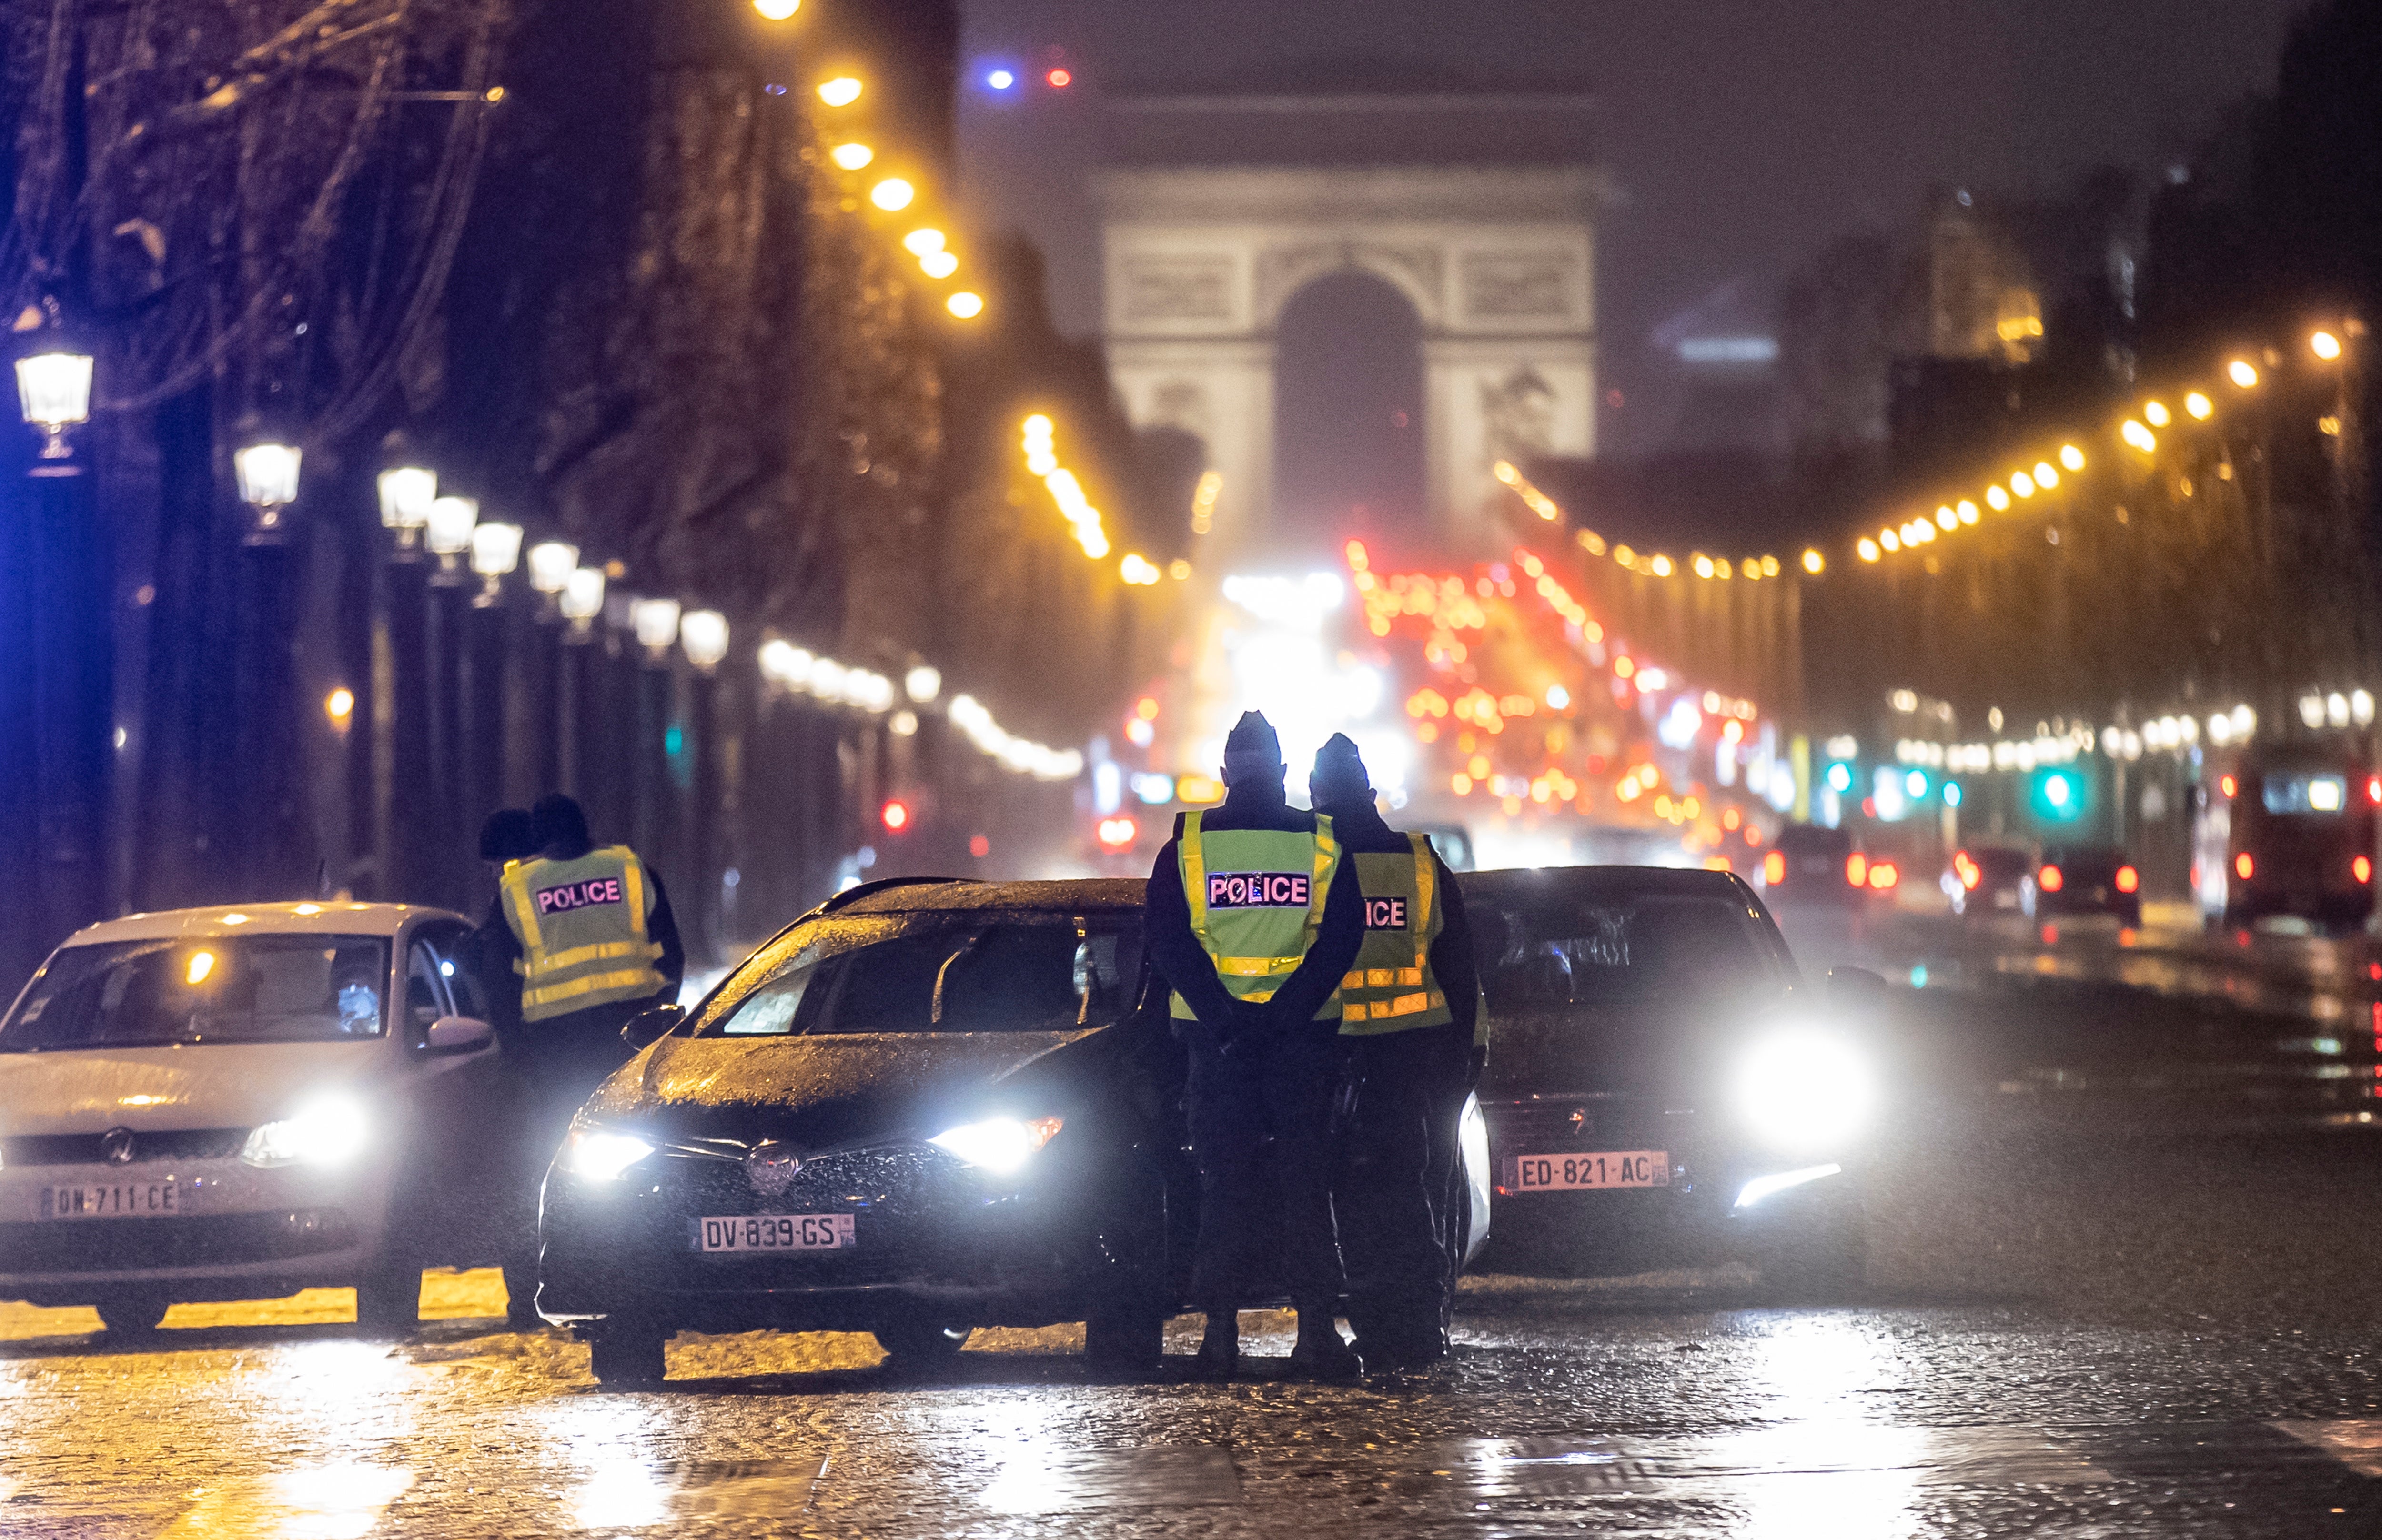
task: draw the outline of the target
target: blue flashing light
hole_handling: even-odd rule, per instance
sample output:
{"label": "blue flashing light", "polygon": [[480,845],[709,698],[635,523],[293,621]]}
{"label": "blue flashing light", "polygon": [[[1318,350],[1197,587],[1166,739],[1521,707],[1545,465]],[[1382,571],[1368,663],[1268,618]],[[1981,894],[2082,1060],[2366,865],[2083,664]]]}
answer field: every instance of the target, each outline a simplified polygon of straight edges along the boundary
{"label": "blue flashing light", "polygon": [[994,68],[986,75],[985,83],[990,89],[997,92],[1007,92],[1016,85],[1016,76],[1008,68]]}
{"label": "blue flashing light", "polygon": [[1848,764],[1837,762],[1830,764],[1825,773],[1825,783],[1829,788],[1841,794],[1848,791],[1852,784],[1852,771]]}

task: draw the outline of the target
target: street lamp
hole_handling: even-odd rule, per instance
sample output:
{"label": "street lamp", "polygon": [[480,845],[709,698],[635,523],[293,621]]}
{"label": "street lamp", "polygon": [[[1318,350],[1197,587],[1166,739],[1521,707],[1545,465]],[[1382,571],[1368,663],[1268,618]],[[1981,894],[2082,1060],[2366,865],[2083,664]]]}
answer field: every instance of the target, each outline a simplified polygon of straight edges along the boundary
{"label": "street lamp", "polygon": [[2313,334],[2310,343],[2312,351],[2318,359],[2329,361],[2340,358],[2342,347],[2339,337],[2329,331],[2318,330]]}
{"label": "street lamp", "polygon": [[657,663],[665,661],[669,649],[679,635],[681,606],[678,600],[671,598],[640,598],[632,601],[631,606],[632,626],[637,642],[646,649],[649,658]]}
{"label": "street lamp", "polygon": [[458,496],[440,496],[432,503],[426,526],[425,544],[429,551],[439,558],[439,568],[431,581],[437,586],[449,587],[461,585],[466,578],[460,558],[471,549],[478,515],[478,503],[473,499]]}
{"label": "street lamp", "polygon": [[973,319],[981,313],[984,308],[984,301],[981,296],[972,291],[962,290],[952,294],[946,301],[947,308],[953,316],[963,320]]}
{"label": "street lamp", "polygon": [[718,611],[697,610],[685,613],[679,621],[679,640],[690,661],[701,673],[709,674],[726,655],[730,641],[730,623]]}
{"label": "street lamp", "polygon": [[939,670],[928,665],[917,665],[906,672],[903,682],[904,691],[913,703],[920,704],[930,703],[939,696],[943,682]]}
{"label": "street lamp", "polygon": [[520,525],[502,522],[485,522],[475,525],[471,534],[471,568],[484,580],[482,593],[473,599],[475,607],[491,607],[501,601],[500,578],[517,569],[524,532]]}
{"label": "street lamp", "polygon": [[253,526],[245,542],[250,544],[278,544],[287,533],[281,519],[282,510],[297,500],[302,451],[299,447],[276,443],[264,443],[240,449],[233,456],[239,496],[254,509]]}
{"label": "street lamp", "polygon": [[384,470],[376,480],[383,526],[396,533],[400,559],[411,559],[420,533],[429,521],[433,504],[437,499],[436,471],[421,467],[407,466]]}
{"label": "street lamp", "polygon": [[559,594],[559,606],[563,617],[572,623],[572,640],[584,640],[591,632],[593,621],[603,613],[606,581],[604,571],[599,568],[579,567],[571,570]]}
{"label": "street lamp", "polygon": [[575,545],[561,541],[548,541],[532,547],[528,552],[530,585],[536,593],[555,597],[559,604],[578,564],[579,552]]}
{"label": "street lamp", "polygon": [[52,351],[18,359],[15,365],[23,421],[44,431],[45,439],[39,458],[53,460],[70,457],[64,434],[66,428],[87,422],[94,361],[90,356],[62,351]]}

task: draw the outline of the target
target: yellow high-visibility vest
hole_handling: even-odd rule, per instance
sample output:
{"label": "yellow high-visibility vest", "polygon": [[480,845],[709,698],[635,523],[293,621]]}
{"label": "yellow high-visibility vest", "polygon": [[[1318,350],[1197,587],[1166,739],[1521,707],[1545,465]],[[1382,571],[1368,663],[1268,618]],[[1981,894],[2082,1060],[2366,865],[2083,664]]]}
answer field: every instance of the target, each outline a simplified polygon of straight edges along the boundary
{"label": "yellow high-visibility vest", "polygon": [[1357,852],[1354,859],[1366,909],[1366,930],[1354,967],[1344,976],[1341,990],[1343,1035],[1378,1034],[1447,1023],[1454,1019],[1428,959],[1430,946],[1444,925],[1436,890],[1437,865],[1426,835],[1410,833],[1411,854]]}
{"label": "yellow high-visibility vest", "polygon": [[[1276,830],[1202,830],[1200,813],[1186,813],[1178,847],[1178,866],[1189,907],[1192,928],[1226,989],[1238,999],[1265,1002],[1303,961],[1317,935],[1341,854],[1328,817],[1318,814],[1314,833]],[[1171,1015],[1189,1020],[1196,1014],[1178,992],[1171,997]],[[1318,1009],[1315,1020],[1337,1020],[1340,1010],[1336,994]]]}
{"label": "yellow high-visibility vest", "polygon": [[508,865],[500,879],[504,913],[523,954],[514,966],[522,978],[522,1014],[525,1021],[535,1022],[608,1003],[645,998],[666,988],[667,981],[654,965],[663,949],[648,937],[647,922],[656,898],[638,857],[625,846],[599,848],[570,862],[534,858]]}

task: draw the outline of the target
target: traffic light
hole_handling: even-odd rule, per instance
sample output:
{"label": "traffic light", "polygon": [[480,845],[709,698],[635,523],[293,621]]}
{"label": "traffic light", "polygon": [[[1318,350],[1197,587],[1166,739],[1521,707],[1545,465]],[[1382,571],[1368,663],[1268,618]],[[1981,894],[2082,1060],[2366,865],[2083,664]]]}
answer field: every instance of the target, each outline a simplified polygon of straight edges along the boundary
{"label": "traffic light", "polygon": [[880,811],[880,823],[890,835],[902,835],[911,826],[915,819],[915,813],[908,804],[899,799],[892,799],[886,801]]}

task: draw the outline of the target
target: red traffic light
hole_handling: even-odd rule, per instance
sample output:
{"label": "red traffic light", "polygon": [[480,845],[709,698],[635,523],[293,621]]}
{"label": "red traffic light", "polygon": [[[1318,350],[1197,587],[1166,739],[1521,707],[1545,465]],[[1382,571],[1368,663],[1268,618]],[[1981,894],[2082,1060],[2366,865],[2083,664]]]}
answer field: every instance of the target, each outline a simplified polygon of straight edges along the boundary
{"label": "red traffic light", "polygon": [[889,833],[899,834],[904,831],[913,822],[915,815],[912,809],[901,800],[888,800],[880,811],[880,821]]}

